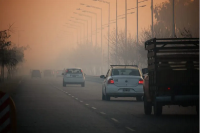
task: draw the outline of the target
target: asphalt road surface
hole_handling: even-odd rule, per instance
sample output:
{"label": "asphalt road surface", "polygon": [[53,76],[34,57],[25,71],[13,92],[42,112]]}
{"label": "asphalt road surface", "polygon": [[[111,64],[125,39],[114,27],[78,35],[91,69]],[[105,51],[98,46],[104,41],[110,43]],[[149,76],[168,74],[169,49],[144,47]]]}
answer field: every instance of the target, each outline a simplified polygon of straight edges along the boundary
{"label": "asphalt road surface", "polygon": [[143,109],[143,102],[138,102],[133,98],[111,98],[111,101],[102,101],[101,98],[102,91],[101,86],[102,79],[95,77],[86,77],[86,86],[81,88],[81,85],[67,85],[66,87],[62,87],[62,77],[56,78],[32,78],[24,77],[20,84],[13,97],[17,111],[17,117],[18,133],[195,133],[199,132],[199,118],[196,114],[195,107],[164,106],[162,116],[156,117],[154,115],[146,116]]}

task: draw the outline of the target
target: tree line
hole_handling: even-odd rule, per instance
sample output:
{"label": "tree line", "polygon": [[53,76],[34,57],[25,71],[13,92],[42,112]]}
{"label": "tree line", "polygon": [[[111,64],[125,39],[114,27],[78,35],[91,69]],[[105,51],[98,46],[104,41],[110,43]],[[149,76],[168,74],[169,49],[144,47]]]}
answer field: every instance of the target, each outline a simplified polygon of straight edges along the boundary
{"label": "tree line", "polygon": [[[11,26],[6,30],[4,30],[0,31],[0,82],[3,82],[5,78],[9,79],[13,77],[17,71],[17,65],[22,62],[24,61],[24,50],[26,50],[26,47],[20,46],[18,46],[13,43],[9,40],[11,36],[10,34],[9,34],[11,30]],[[6,76],[5,74],[6,72]]]}

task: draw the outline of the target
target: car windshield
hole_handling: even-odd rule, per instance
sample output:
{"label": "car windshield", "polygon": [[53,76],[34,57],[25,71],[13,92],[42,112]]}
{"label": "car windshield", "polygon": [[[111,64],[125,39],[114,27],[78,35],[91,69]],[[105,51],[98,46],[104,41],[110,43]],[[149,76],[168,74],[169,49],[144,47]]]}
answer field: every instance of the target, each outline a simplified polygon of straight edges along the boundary
{"label": "car windshield", "polygon": [[138,69],[113,69],[112,72],[111,76],[112,74],[112,76],[119,75],[125,75],[136,76],[140,76],[140,73]]}

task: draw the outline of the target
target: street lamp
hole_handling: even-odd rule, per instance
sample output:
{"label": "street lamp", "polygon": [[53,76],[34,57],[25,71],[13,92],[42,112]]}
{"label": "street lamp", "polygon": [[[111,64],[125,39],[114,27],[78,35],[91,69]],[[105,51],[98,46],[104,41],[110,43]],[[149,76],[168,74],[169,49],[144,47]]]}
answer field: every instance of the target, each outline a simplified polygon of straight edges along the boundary
{"label": "street lamp", "polygon": [[81,19],[73,17],[70,18],[74,18],[74,19],[87,22],[87,43],[88,41],[88,20]]}
{"label": "street lamp", "polygon": [[[127,47],[127,0],[125,0],[125,46],[127,50],[128,47]],[[127,60],[128,56],[126,57]],[[127,65],[127,64],[124,64]],[[128,52],[127,53],[128,54]],[[128,63],[126,62],[126,63]]]}
{"label": "street lamp", "polygon": [[116,66],[118,64],[117,59],[118,59],[117,54],[118,56],[118,46],[117,48],[118,42],[118,36],[117,38],[118,33],[117,20],[117,14],[118,16],[117,7],[117,0],[116,1]]}
{"label": "street lamp", "polygon": [[[85,33],[84,35],[85,31],[85,28],[84,30],[85,24],[83,23],[71,20],[68,20],[75,23],[82,24],[84,26],[83,29],[83,39],[84,37],[85,39]],[[83,40],[83,44],[84,42],[84,38]]]}
{"label": "street lamp", "polygon": [[153,28],[153,0],[151,0],[151,11],[152,23],[151,29],[152,31],[152,39],[154,37]]}
{"label": "street lamp", "polygon": [[[136,0],[136,4],[137,14],[137,18],[136,16],[137,20],[137,46],[138,44],[138,10],[139,6],[138,8],[138,3],[141,3],[149,0],[145,0],[138,2],[138,0]],[[144,7],[144,6],[143,5],[143,7]]]}
{"label": "street lamp", "polygon": [[174,39],[175,35],[175,28],[174,15],[174,0],[172,0],[172,36]]}
{"label": "street lamp", "polygon": [[[92,11],[83,10],[79,8],[76,10],[81,10],[82,12],[87,13],[94,14],[96,17],[96,31],[97,29],[97,13],[91,12]],[[96,34],[96,47],[97,45],[97,32]]]}
{"label": "street lamp", "polygon": [[77,46],[78,44],[78,29],[73,27],[67,26],[67,28],[71,28],[76,30],[77,34]]}
{"label": "street lamp", "polygon": [[76,14],[80,16],[89,17],[91,20],[91,44],[92,42],[92,17],[87,15],[82,14],[74,12],[72,13]]}
{"label": "street lamp", "polygon": [[94,0],[92,1],[97,1],[102,2],[108,4],[108,69],[109,67],[109,44],[110,30],[110,2],[101,0]]}
{"label": "street lamp", "polygon": [[[88,7],[101,10],[101,29],[102,27],[102,8],[97,7],[88,5],[85,6]],[[102,28],[101,30],[101,58],[102,56]],[[102,62],[101,63],[101,73],[102,71]],[[84,5],[86,4],[82,4],[80,5]],[[102,59],[100,60],[102,61]]]}
{"label": "street lamp", "polygon": [[72,28],[77,30],[77,46],[78,44],[78,28],[76,27],[79,27],[80,31],[80,44],[81,42],[81,28],[80,27],[82,26],[75,25],[69,24],[71,23],[65,23],[71,25],[67,27],[70,28]]}

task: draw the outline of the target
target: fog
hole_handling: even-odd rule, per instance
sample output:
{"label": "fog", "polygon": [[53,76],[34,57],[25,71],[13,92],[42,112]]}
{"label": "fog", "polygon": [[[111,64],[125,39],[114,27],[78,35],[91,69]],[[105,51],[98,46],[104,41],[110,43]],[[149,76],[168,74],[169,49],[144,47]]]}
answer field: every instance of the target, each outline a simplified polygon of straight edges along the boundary
{"label": "fog", "polygon": [[[105,74],[108,69],[109,65],[117,63],[111,55],[114,45],[112,45],[113,40],[110,38],[110,45],[108,46],[108,27],[104,27],[102,30],[102,43],[101,40],[101,22],[101,14],[100,10],[85,6],[88,5],[102,8],[102,25],[108,25],[108,5],[101,2],[89,0],[16,0],[0,0],[0,15],[1,19],[0,24],[0,30],[8,29],[9,25],[12,25],[11,30],[9,33],[12,36],[8,39],[15,45],[27,47],[27,48],[24,52],[24,61],[17,66],[21,73],[27,73],[33,69],[38,69],[42,71],[46,69],[61,70],[70,67],[80,67],[88,74],[96,75]],[[142,34],[144,29],[148,29],[151,24],[151,1],[149,0],[137,6],[147,5],[144,7],[139,8],[138,19],[138,29],[139,36]],[[136,38],[136,31],[137,27],[136,23],[136,9],[128,10],[127,13],[134,12],[135,13],[127,15],[127,32],[129,37]],[[110,20],[115,20],[116,16],[115,0],[109,0],[110,4]],[[125,14],[125,2],[122,0],[118,0],[118,15],[122,15]],[[118,31],[123,31],[125,27],[125,19],[118,19]],[[127,0],[127,10],[136,7],[136,2],[132,0]],[[115,23],[110,24],[110,36],[115,34],[114,32],[116,27]],[[158,5],[168,0],[154,0],[154,6]],[[97,24],[95,15],[77,10],[79,8],[82,10],[86,10],[97,14]],[[83,14],[92,17],[92,23],[90,18],[74,14],[76,13]],[[96,23],[98,28],[97,35],[96,34]],[[109,59],[108,63],[108,49],[109,48]],[[154,24],[157,21],[154,17]],[[129,64],[136,64],[134,61]]]}

